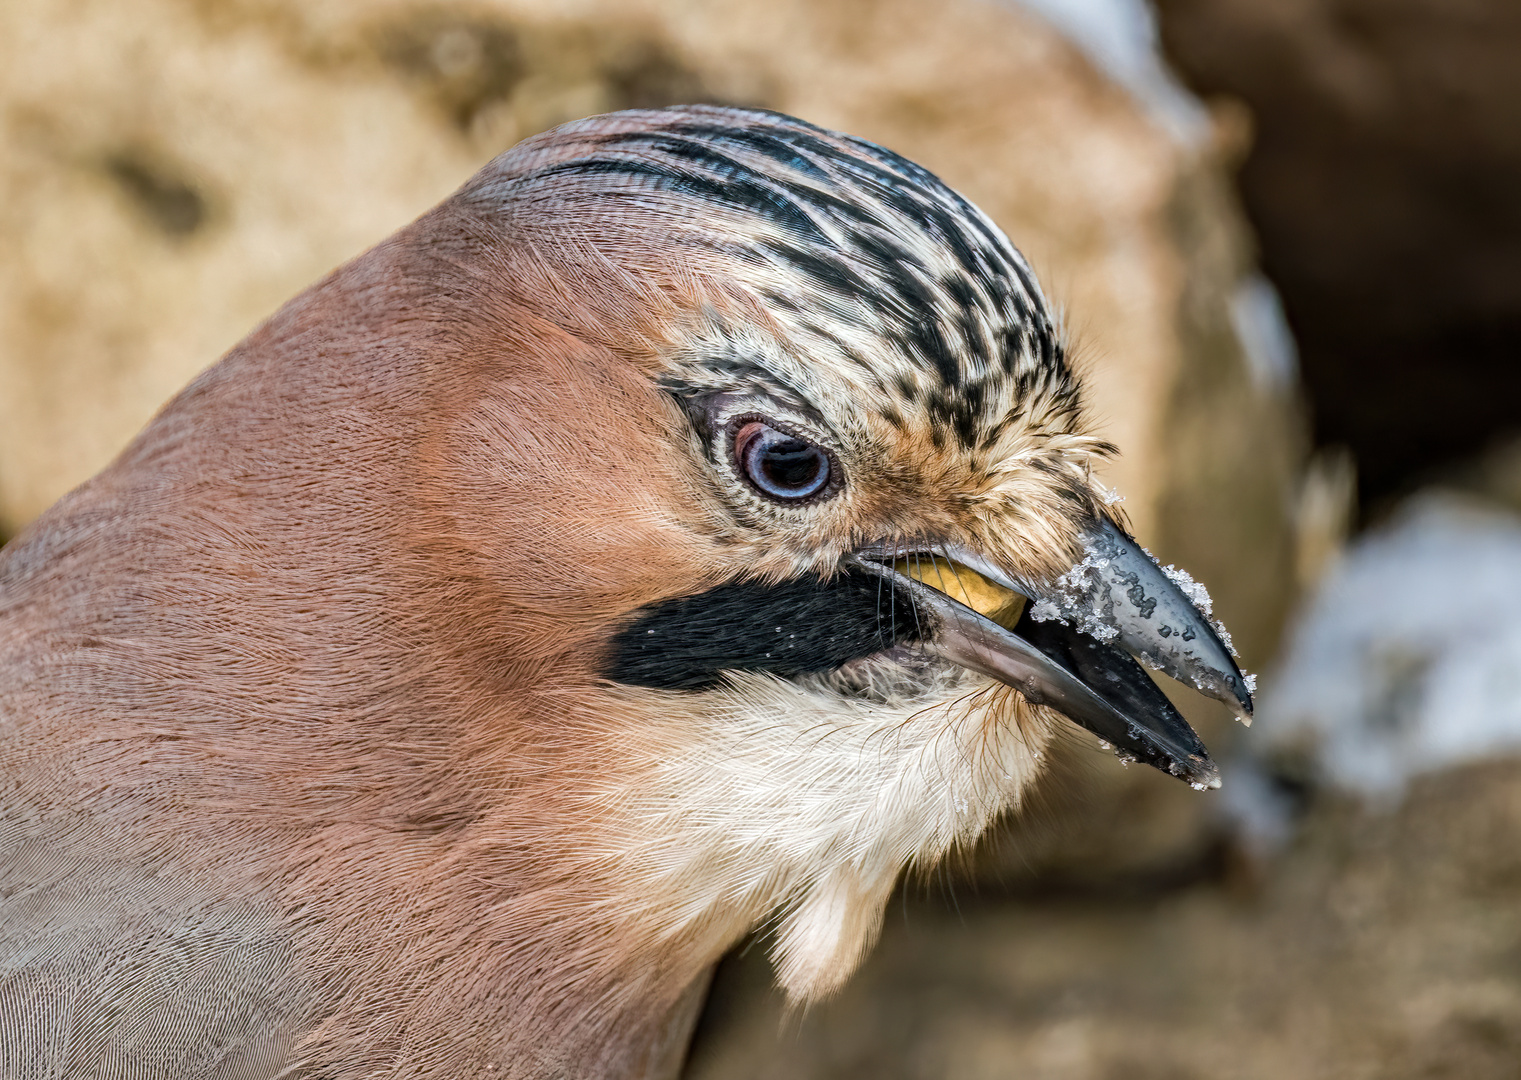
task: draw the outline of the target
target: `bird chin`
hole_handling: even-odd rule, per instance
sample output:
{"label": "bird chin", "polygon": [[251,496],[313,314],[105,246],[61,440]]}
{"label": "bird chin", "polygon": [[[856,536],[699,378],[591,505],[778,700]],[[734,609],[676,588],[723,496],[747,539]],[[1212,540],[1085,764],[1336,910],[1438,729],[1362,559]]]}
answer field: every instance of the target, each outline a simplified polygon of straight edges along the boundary
{"label": "bird chin", "polygon": [[844,698],[890,706],[911,706],[940,700],[959,691],[971,691],[986,685],[987,680],[935,653],[913,644],[899,644],[877,653],[850,661],[832,671],[805,676],[797,680],[804,689],[834,694]]}

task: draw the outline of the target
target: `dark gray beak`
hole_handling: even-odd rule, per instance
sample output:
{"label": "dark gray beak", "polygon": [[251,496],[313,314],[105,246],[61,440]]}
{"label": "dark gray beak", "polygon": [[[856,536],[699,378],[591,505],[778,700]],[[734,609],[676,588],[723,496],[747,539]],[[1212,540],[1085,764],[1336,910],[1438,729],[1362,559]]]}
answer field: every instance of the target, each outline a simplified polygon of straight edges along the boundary
{"label": "dark gray beak", "polygon": [[[1199,738],[1142,668],[1138,660],[1228,705],[1244,719],[1252,713],[1250,688],[1210,619],[1169,575],[1115,524],[1103,518],[1086,531],[1084,559],[1052,583],[1013,582],[986,565],[964,560],[964,564],[1031,599],[1013,626],[1003,626],[946,594],[892,567],[891,560],[911,553],[871,551],[850,558],[854,567],[883,577],[911,596],[923,627],[923,648],[1015,688],[1031,703],[1049,705],[1112,745],[1122,758],[1142,761],[1201,788],[1219,787],[1219,772]],[[956,563],[957,552],[938,552],[933,553]]]}

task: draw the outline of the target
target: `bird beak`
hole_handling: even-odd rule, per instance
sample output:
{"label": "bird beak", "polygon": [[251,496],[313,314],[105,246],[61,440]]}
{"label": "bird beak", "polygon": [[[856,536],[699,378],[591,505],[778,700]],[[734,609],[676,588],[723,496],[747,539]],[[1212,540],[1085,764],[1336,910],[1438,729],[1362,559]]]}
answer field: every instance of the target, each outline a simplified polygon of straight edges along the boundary
{"label": "bird beak", "polygon": [[1244,719],[1250,719],[1252,701],[1248,686],[1211,621],[1157,563],[1114,523],[1102,518],[1084,532],[1084,558],[1053,582],[1022,583],[974,554],[951,546],[920,550],[875,548],[848,557],[852,567],[884,578],[911,597],[923,628],[922,648],[1016,689],[1031,703],[1051,706],[1113,746],[1123,759],[1144,761],[1201,789],[1219,787],[1219,773],[1201,740],[1150,678],[1136,659],[1225,703]]}

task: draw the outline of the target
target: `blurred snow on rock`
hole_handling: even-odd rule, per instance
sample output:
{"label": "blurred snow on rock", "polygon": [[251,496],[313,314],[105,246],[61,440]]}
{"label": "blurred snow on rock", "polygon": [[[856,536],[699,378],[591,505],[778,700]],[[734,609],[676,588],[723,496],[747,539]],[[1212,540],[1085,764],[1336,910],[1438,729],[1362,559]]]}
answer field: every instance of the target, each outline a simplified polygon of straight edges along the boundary
{"label": "blurred snow on rock", "polygon": [[1256,757],[1248,753],[1221,764],[1221,787],[1220,812],[1233,828],[1235,838],[1247,852],[1260,859],[1277,853],[1295,836],[1301,807],[1290,791],[1284,789]]}
{"label": "blurred snow on rock", "polygon": [[1454,494],[1429,493],[1413,497],[1391,521],[1356,542],[1329,574],[1291,629],[1284,659],[1260,705],[1260,737],[1251,748],[1260,755],[1298,748],[1308,752],[1319,781],[1361,794],[1388,799],[1400,796],[1412,775],[1521,750],[1521,517]]}
{"label": "blurred snow on rock", "polygon": [[1254,378],[1262,389],[1283,392],[1296,385],[1298,377],[1298,350],[1285,316],[1280,296],[1274,286],[1262,274],[1248,274],[1237,287],[1230,300],[1230,311],[1233,327],[1242,344]]}
{"label": "blurred snow on rock", "polygon": [[1041,16],[1084,52],[1093,63],[1136,98],[1156,122],[1181,141],[1193,144],[1207,139],[1211,125],[1206,107],[1182,86],[1161,57],[1155,11],[1148,0],[1006,0]]}

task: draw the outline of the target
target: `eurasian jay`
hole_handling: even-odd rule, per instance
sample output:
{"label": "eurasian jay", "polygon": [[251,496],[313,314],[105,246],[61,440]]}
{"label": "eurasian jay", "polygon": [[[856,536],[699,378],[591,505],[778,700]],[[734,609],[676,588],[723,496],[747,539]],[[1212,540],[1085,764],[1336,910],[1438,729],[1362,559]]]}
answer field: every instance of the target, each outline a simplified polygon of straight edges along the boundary
{"label": "eurasian jay", "polygon": [[593,117],[529,139],[491,163],[442,205],[294,299],[171,402],[111,466],[56,505],[0,552],[0,1070],[4,1078],[277,1078],[666,1077],[676,1070],[713,963],[745,933],[766,924],[780,986],[798,1002],[838,988],[872,941],[899,873],[972,839],[1031,785],[1057,727],[1075,721],[1117,750],[1205,788],[1218,782],[1206,749],[1133,657],[1249,714],[1250,690],[1212,622],[1113,518],[1092,467],[1110,449],[1086,429],[1079,384],[1029,266],[988,218],[925,170],[880,147],[770,112],[694,107]]}

